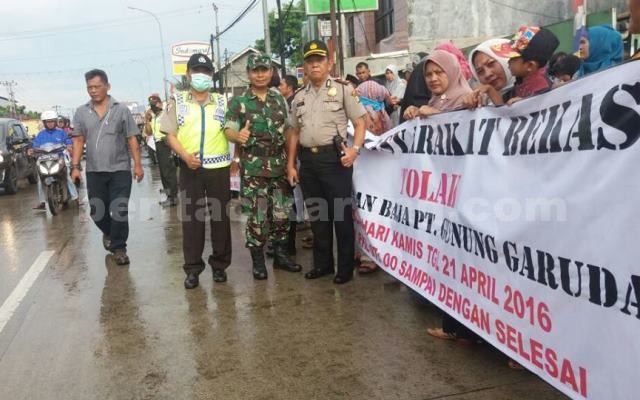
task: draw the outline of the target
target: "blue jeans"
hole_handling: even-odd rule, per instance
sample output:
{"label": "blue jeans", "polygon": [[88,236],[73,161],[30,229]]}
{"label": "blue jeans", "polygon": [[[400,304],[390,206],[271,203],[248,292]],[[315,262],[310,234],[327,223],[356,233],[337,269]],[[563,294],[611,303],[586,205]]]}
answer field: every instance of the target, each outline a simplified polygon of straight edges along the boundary
{"label": "blue jeans", "polygon": [[132,183],[132,175],[130,171],[117,171],[115,172],[87,172],[86,175],[91,218],[103,233],[111,238],[111,250],[126,249],[126,244],[129,232],[128,217],[128,206]]}

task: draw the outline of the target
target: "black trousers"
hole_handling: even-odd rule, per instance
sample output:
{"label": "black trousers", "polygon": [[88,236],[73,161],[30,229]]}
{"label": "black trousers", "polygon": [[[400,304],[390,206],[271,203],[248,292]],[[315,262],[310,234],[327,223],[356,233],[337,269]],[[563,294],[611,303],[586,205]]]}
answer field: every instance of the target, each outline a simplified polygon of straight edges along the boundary
{"label": "black trousers", "polygon": [[128,206],[132,184],[132,176],[130,171],[118,171],[114,172],[86,172],[88,194],[90,206],[90,214],[92,219],[104,235],[110,236],[111,240],[111,250],[126,249],[126,243],[129,235],[128,212]]}
{"label": "black trousers", "polygon": [[337,151],[328,151],[313,153],[303,149],[299,152],[300,168],[300,180],[307,209],[310,218],[314,241],[313,256],[314,268],[334,270],[333,245],[333,239],[334,227],[337,241],[338,259],[338,274],[352,274],[354,266],[355,239],[351,200],[352,194],[352,168],[346,168],[341,165]]}
{"label": "black trousers", "polygon": [[171,150],[164,140],[156,141],[156,153],[161,179],[162,185],[166,195],[168,196],[169,200],[176,200],[178,197],[177,170],[176,166],[171,153]]}
{"label": "black trousers", "polygon": [[454,318],[443,312],[442,325],[442,330],[447,333],[455,334],[458,339],[479,340],[479,336],[459,322]]}
{"label": "black trousers", "polygon": [[230,223],[227,207],[231,199],[229,167],[213,169],[198,168],[194,171],[181,162],[180,173],[180,202],[183,238],[184,272],[189,273],[200,273],[206,268],[202,258],[205,242],[206,219],[210,221],[210,236],[212,248],[212,253],[208,261],[212,268],[224,270],[230,265],[232,253]]}

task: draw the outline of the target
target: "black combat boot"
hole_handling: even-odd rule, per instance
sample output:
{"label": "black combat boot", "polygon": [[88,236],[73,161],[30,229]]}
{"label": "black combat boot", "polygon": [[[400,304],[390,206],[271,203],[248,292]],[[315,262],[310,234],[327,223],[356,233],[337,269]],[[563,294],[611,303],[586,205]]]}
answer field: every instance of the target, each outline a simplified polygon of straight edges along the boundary
{"label": "black combat boot", "polygon": [[297,224],[295,221],[290,223],[290,229],[289,227],[287,246],[288,253],[290,256],[295,255],[296,255],[297,251],[296,250],[296,236]]}
{"label": "black combat boot", "polygon": [[273,269],[281,269],[290,272],[300,272],[302,269],[301,265],[296,263],[290,259],[286,249],[286,246],[281,243],[277,243],[279,244],[274,244],[274,256]]}
{"label": "black combat boot", "polygon": [[268,275],[265,263],[265,259],[263,249],[263,247],[249,247],[252,259],[252,271],[254,279],[261,280],[267,279]]}

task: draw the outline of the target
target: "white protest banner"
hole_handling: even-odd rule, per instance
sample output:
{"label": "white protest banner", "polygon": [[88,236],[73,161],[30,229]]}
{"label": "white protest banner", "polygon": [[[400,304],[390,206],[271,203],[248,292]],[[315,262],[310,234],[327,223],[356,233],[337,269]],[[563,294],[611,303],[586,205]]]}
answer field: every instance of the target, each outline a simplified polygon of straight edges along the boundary
{"label": "white protest banner", "polygon": [[354,172],[354,194],[358,243],[382,268],[451,315],[493,345],[573,399],[638,399],[640,376],[640,254],[640,217],[640,62],[632,62],[576,81],[545,94],[519,102],[512,106],[446,113],[406,123],[378,138],[368,137],[367,150],[359,157]]}

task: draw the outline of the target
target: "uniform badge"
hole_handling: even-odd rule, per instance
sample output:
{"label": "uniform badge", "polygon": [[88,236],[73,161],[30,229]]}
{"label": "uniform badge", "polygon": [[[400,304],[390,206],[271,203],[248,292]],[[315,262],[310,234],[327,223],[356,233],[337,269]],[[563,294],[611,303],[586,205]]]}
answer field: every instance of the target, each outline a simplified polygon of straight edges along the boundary
{"label": "uniform badge", "polygon": [[333,87],[333,86],[329,88],[327,94],[331,97],[335,97],[337,95],[337,91],[336,87]]}

